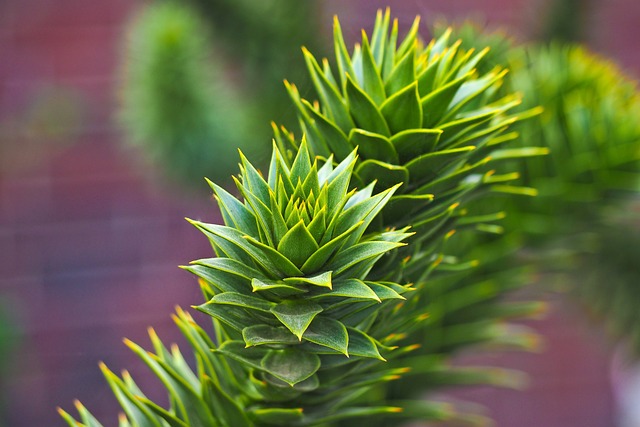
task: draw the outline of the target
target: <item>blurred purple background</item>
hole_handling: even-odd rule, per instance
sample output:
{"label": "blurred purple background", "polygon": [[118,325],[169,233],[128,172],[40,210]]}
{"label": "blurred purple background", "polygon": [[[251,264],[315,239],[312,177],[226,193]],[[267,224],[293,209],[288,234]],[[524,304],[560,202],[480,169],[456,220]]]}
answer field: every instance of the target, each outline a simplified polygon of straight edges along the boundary
{"label": "blurred purple background", "polygon": [[[183,217],[214,221],[219,218],[213,201],[185,193],[153,177],[153,172],[141,167],[142,162],[122,147],[113,117],[117,104],[117,64],[124,26],[131,11],[143,2],[128,0],[93,2],[82,0],[5,0],[0,3],[0,308],[11,320],[17,339],[7,357],[10,369],[0,372],[0,391],[3,395],[0,424],[13,427],[63,426],[54,409],[58,405],[71,410],[73,398],[79,398],[107,425],[116,425],[117,404],[96,366],[101,359],[116,371],[127,367],[152,396],[162,396],[142,374],[145,370],[120,341],[125,336],[147,346],[146,327],[152,324],[164,340],[182,342],[169,317],[175,305],[186,307],[201,301],[194,278],[176,266],[211,254],[207,241]],[[520,369],[532,375],[530,388],[522,392],[480,388],[457,393],[487,405],[499,426],[592,427],[613,426],[615,410],[609,380],[609,351],[601,332],[590,324],[577,307],[553,298],[551,316],[533,324],[547,339],[544,353],[484,357],[468,355],[466,359]],[[441,15],[448,18],[483,17],[490,26],[502,26],[524,40],[538,33],[547,2],[541,0],[413,1],[388,2],[359,0],[347,2],[323,1],[318,19],[328,41],[332,14],[339,14],[347,37],[354,39],[362,27],[371,28],[375,9],[389,5],[404,29],[418,12],[428,23]],[[604,0],[593,4],[588,23],[588,41],[594,49],[619,61],[635,77],[640,73],[640,3],[636,0]]]}

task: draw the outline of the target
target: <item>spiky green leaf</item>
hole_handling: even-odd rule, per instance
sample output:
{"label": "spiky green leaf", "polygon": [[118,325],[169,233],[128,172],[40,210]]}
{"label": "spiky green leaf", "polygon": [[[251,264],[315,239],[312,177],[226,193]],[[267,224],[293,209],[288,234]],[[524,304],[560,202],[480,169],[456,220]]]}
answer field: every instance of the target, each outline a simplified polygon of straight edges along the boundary
{"label": "spiky green leaf", "polygon": [[282,324],[301,340],[304,333],[316,315],[322,312],[323,308],[319,305],[310,301],[302,300],[288,300],[280,303],[271,308],[271,312],[275,315]]}

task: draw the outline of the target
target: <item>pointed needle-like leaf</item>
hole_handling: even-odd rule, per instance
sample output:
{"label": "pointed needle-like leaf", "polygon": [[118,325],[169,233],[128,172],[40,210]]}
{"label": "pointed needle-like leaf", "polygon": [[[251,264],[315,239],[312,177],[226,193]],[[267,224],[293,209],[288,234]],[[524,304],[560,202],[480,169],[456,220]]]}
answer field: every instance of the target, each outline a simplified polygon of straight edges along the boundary
{"label": "pointed needle-like leaf", "polygon": [[318,304],[310,301],[300,300],[288,300],[282,302],[271,308],[271,311],[278,319],[285,326],[296,336],[301,340],[304,333],[316,315],[323,311],[322,307]]}

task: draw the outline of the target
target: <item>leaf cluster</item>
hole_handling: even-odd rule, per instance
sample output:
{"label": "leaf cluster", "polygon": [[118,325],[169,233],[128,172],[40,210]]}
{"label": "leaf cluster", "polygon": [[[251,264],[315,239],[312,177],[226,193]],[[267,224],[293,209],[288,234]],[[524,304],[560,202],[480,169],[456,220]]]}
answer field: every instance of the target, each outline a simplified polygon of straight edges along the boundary
{"label": "leaf cluster", "polygon": [[[185,268],[197,275],[206,302],[195,308],[212,317],[217,343],[179,310],[176,322],[193,347],[197,363],[193,371],[176,348],[170,351],[151,333],[155,353],[146,353],[137,345],[129,344],[165,385],[172,399],[169,410],[147,400],[125,373],[122,378],[102,369],[126,413],[121,425],[332,425],[353,417],[377,415],[372,422],[389,423],[389,417],[447,420],[456,417],[454,409],[434,403],[417,404],[409,399],[417,388],[429,390],[448,385],[486,383],[519,387],[519,377],[501,369],[453,368],[448,363],[453,352],[482,342],[522,349],[536,346],[532,332],[503,323],[508,319],[540,312],[540,303],[501,304],[500,297],[521,282],[509,284],[494,277],[480,280],[472,276],[479,263],[451,245],[453,235],[498,230],[502,211],[474,214],[473,201],[491,193],[532,193],[512,183],[519,175],[500,170],[514,159],[545,154],[547,149],[526,147],[504,148],[518,137],[510,126],[534,114],[531,110],[515,113],[520,96],[500,92],[506,71],[500,67],[478,72],[486,51],[466,50],[447,33],[425,45],[418,36],[419,19],[401,41],[388,11],[378,13],[371,40],[364,32],[362,41],[348,54],[337,19],[334,28],[336,68],[304,51],[305,61],[319,99],[307,102],[293,84],[286,83],[304,137],[299,140],[286,128],[273,125],[275,144],[268,172],[265,177],[242,155],[239,176],[235,181],[240,198],[211,182],[225,225],[190,221],[208,237],[216,258],[200,259]],[[480,259],[489,262],[500,257],[486,246]],[[98,425],[82,407],[78,407],[84,425]],[[387,386],[392,379],[403,385],[395,390]],[[64,413],[71,426],[74,419]]]}

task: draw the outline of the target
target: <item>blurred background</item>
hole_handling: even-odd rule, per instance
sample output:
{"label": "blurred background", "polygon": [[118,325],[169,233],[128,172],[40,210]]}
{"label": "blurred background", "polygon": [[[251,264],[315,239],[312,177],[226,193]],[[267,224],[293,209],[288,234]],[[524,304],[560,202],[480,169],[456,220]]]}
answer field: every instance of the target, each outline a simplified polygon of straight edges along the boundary
{"label": "blurred background", "polygon": [[[306,89],[300,44],[315,52],[328,51],[333,14],[339,15],[346,38],[356,40],[362,28],[371,29],[376,9],[389,6],[405,31],[418,13],[428,25],[442,19],[452,22],[473,18],[494,29],[500,28],[521,41],[559,37],[583,42],[601,54],[616,61],[632,78],[640,75],[640,3],[635,0],[587,0],[367,1],[259,2],[223,0],[192,0],[193,13],[159,8],[149,13],[150,2],[127,0],[91,2],[80,0],[5,0],[0,3],[0,426],[63,426],[55,411],[56,405],[68,408],[77,397],[99,418],[116,423],[117,404],[96,366],[102,360],[116,371],[127,367],[145,388],[144,369],[120,340],[125,336],[146,346],[146,328],[152,324],[164,340],[182,342],[169,316],[175,306],[188,307],[201,299],[194,278],[177,266],[212,254],[206,240],[183,217],[213,222],[221,221],[202,176],[225,182],[236,169],[236,146],[258,163],[265,161],[270,147],[270,120],[287,124],[295,119],[281,81],[286,78]],[[613,349],[599,324],[590,320],[573,300],[538,289],[550,303],[549,316],[531,324],[545,337],[544,351],[535,354],[463,355],[459,363],[482,362],[526,371],[532,379],[526,391],[514,391],[480,387],[456,393],[487,406],[498,426],[595,427],[616,426],[617,409],[612,378]],[[153,38],[162,38],[166,51],[154,51]]]}

